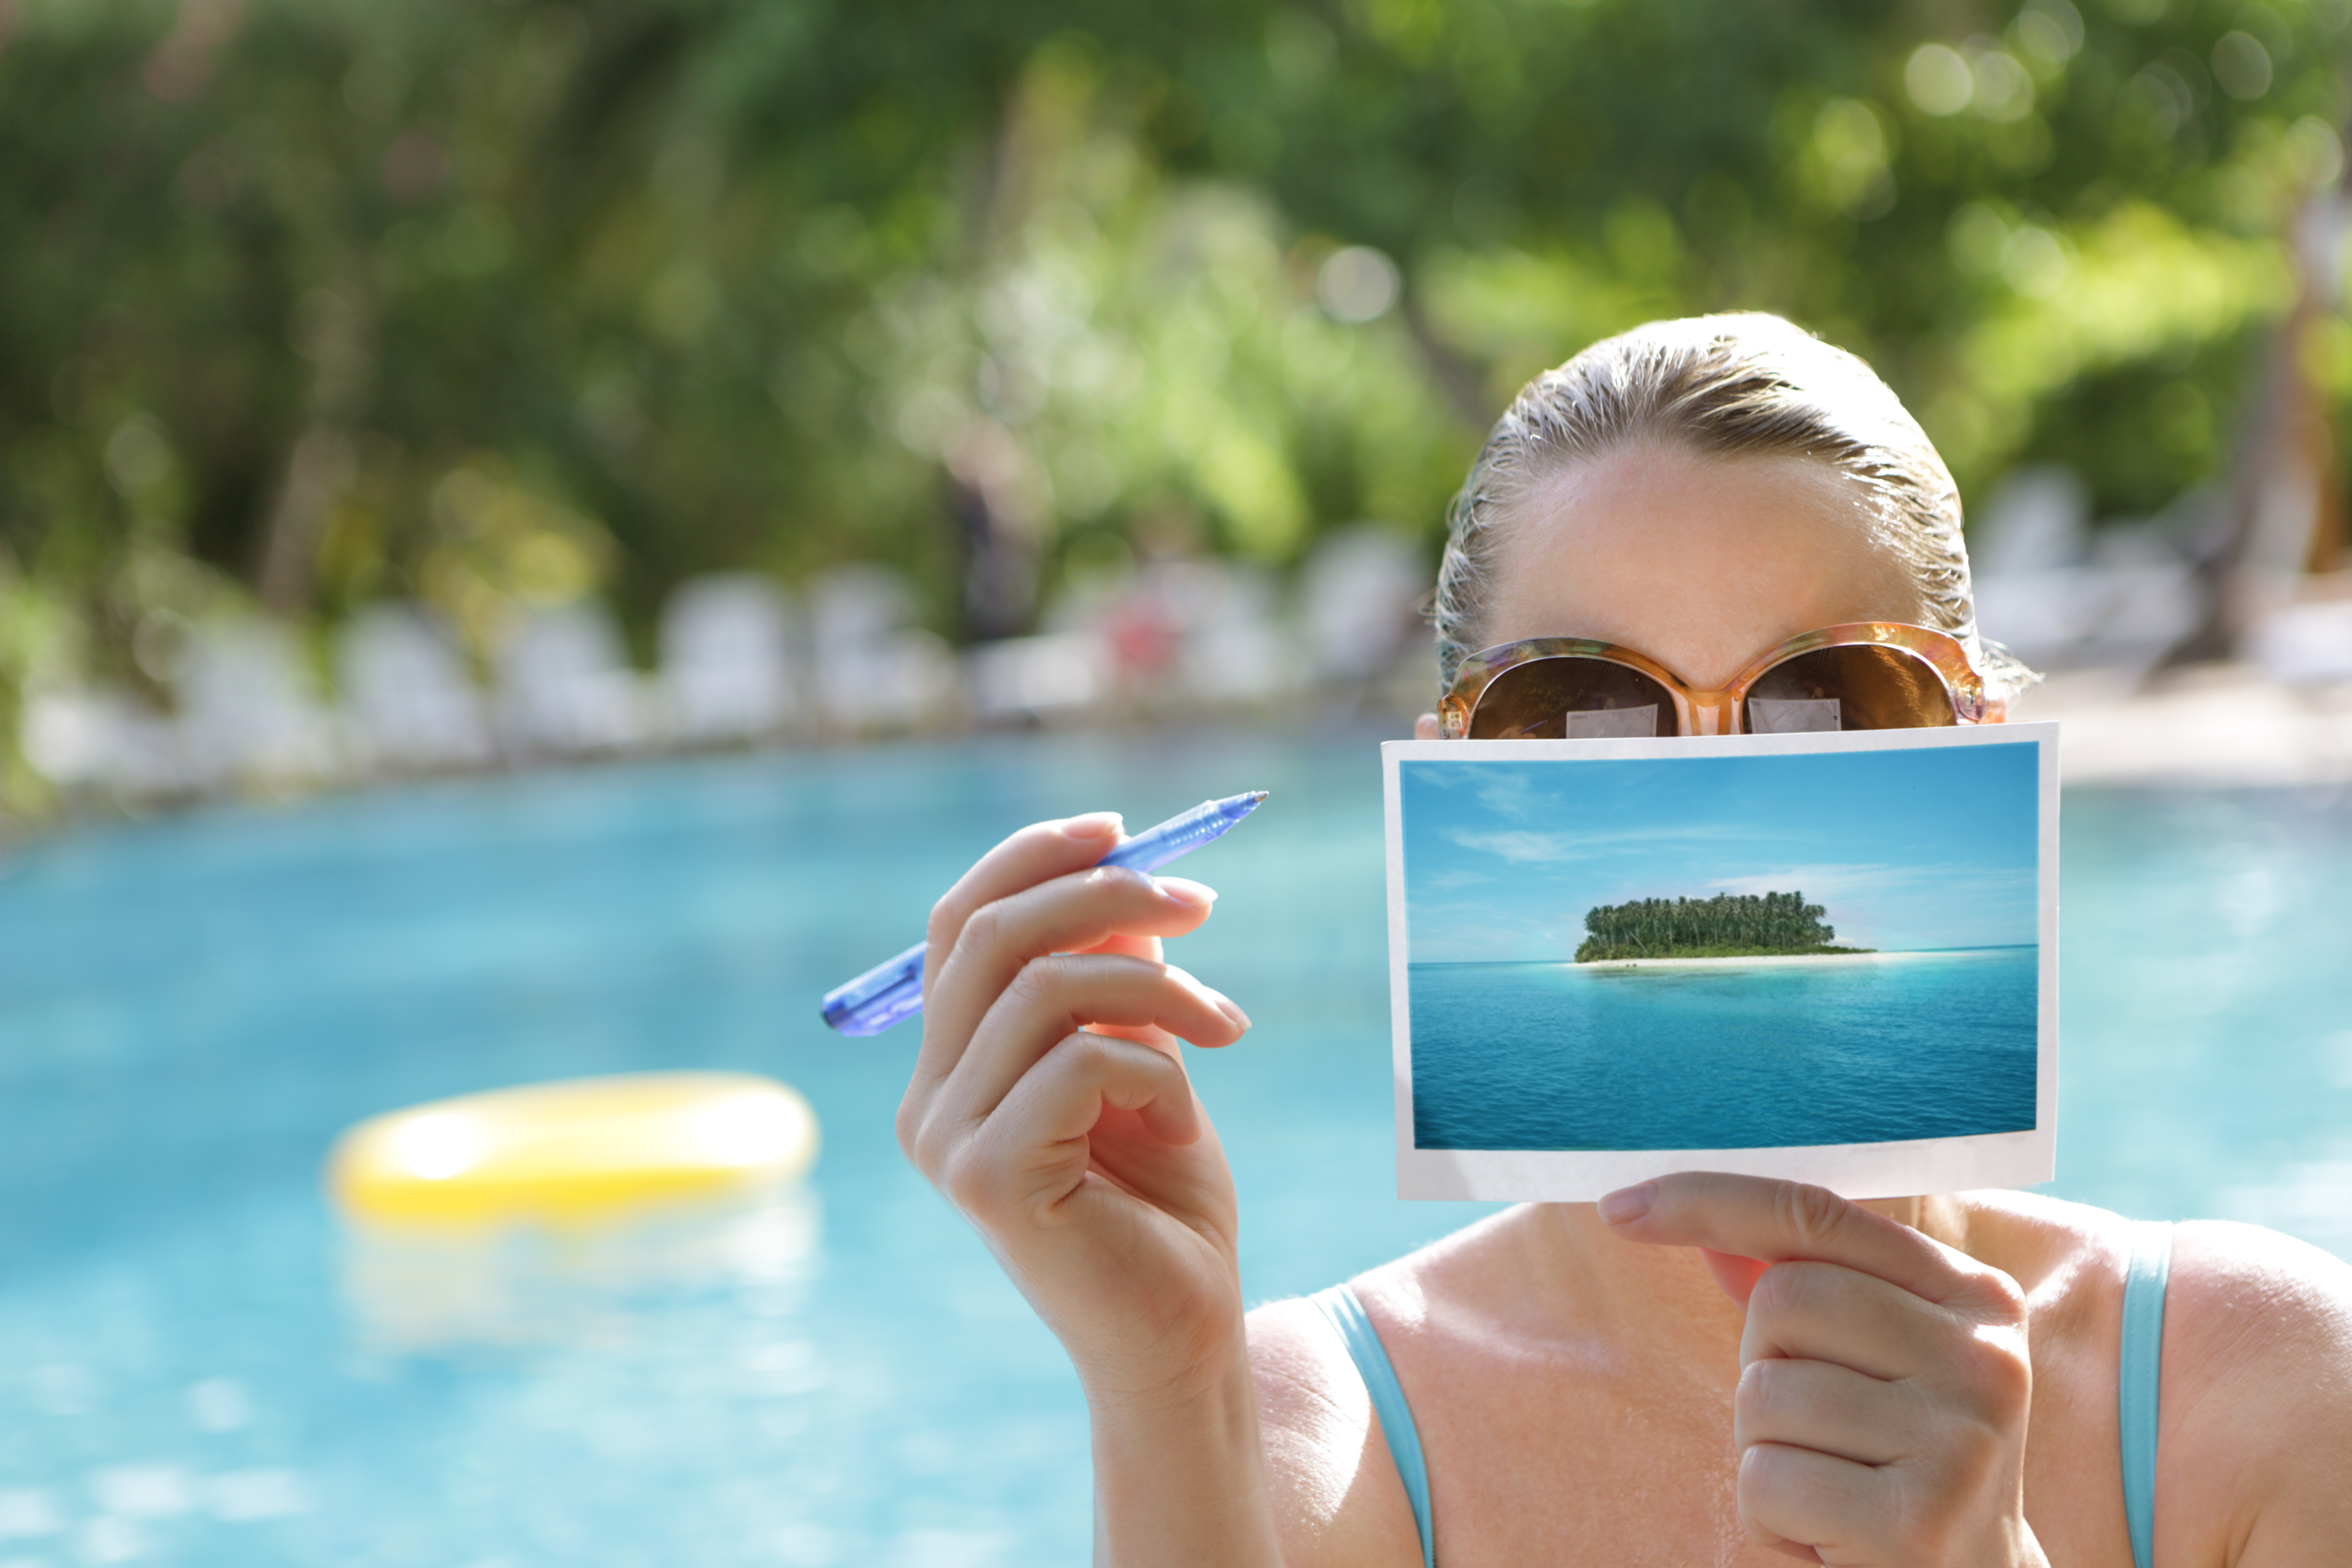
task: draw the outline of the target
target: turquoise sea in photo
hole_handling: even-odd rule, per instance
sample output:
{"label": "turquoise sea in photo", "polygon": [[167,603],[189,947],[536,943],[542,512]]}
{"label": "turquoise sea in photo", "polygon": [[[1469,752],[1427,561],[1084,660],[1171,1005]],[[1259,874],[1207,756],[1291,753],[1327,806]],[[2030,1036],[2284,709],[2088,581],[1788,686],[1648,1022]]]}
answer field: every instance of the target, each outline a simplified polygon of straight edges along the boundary
{"label": "turquoise sea in photo", "polygon": [[2039,947],[2025,945],[1826,959],[1639,968],[1562,963],[1413,963],[1409,972],[1417,1147],[1475,1150],[1717,1149],[1892,1141],[2016,1131],[2034,1126]]}

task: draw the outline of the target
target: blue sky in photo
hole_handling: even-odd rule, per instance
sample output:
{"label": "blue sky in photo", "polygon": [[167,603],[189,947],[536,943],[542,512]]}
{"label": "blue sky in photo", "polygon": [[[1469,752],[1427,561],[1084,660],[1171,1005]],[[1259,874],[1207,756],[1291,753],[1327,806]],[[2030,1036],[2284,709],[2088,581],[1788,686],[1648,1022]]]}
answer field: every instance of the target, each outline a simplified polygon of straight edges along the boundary
{"label": "blue sky in photo", "polygon": [[1581,939],[1588,909],[1644,898],[1798,891],[1825,909],[1838,942],[1885,951],[2023,944],[2037,941],[2038,758],[2034,744],[2015,742],[1902,750],[1684,759],[1403,762],[1399,764],[1411,962],[1437,963],[1568,960]]}

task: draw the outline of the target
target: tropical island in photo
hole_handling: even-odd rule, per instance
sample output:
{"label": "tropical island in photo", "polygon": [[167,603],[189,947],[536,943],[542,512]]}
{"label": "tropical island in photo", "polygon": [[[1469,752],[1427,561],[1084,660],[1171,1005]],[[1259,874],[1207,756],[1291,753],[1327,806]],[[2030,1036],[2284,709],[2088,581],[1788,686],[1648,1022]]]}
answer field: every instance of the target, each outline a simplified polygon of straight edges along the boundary
{"label": "tropical island in photo", "polygon": [[1833,945],[1834,928],[1822,922],[1825,907],[1807,904],[1801,893],[1769,891],[1759,895],[1718,895],[1708,900],[1655,899],[1594,907],[1584,918],[1588,935],[1574,952],[1575,963],[1866,953],[1875,950]]}

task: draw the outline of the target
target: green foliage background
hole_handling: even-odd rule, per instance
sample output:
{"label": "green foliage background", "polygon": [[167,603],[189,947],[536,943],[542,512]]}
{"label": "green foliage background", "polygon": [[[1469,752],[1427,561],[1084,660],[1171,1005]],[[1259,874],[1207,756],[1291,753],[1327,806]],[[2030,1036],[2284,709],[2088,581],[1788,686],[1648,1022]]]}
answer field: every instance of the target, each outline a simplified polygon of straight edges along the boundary
{"label": "green foliage background", "polygon": [[[638,631],[680,577],[741,565],[799,580],[834,562],[879,558],[914,572],[941,630],[958,631],[960,552],[945,468],[982,470],[1003,512],[1035,537],[1045,576],[1177,542],[1286,563],[1322,528],[1370,516],[1431,531],[1486,422],[1523,379],[1596,337],[1654,315],[1738,306],[1779,310],[1871,358],[1919,413],[1972,497],[2023,458],[2074,463],[2108,512],[2147,512],[2216,473],[2258,348],[2292,291],[2283,233],[2306,193],[2338,177],[2347,0],[2033,0],[2028,6],[1920,0],[1322,0],[1317,3],[863,0],[0,0],[0,737],[28,682],[152,681],[178,626],[257,595],[317,626],[373,596],[425,596],[486,647],[517,604],[601,588]],[[1398,308],[1353,322],[1318,305],[1318,269],[1337,248],[1366,245],[1401,266]],[[2332,386],[2352,374],[2352,332],[2332,316],[2305,347]]]}

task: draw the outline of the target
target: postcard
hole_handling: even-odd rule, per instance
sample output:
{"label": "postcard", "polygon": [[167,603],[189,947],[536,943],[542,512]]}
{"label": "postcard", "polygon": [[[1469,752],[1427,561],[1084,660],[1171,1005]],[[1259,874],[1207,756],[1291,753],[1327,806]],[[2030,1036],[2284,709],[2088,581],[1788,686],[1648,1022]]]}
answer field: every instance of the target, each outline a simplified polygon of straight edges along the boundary
{"label": "postcard", "polygon": [[1383,746],[1399,1190],[1403,1198],[1590,1201],[1618,1186],[1681,1169],[1729,1171],[1809,1181],[1859,1199],[2039,1183],[2054,1174],[2056,1090],[2057,726],[2027,723],[1895,731],[1548,741],[1391,742]]}

